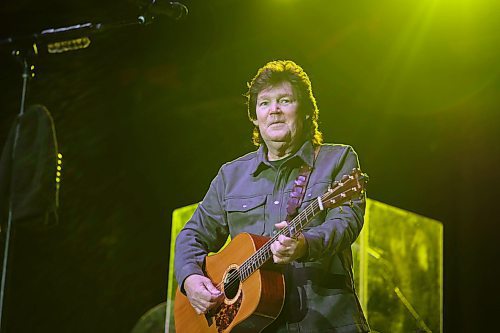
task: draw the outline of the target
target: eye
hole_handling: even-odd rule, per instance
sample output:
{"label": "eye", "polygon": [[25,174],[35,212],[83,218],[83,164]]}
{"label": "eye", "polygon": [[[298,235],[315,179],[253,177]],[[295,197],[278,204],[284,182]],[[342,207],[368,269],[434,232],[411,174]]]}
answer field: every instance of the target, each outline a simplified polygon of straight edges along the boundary
{"label": "eye", "polygon": [[287,104],[291,103],[291,99],[287,97],[282,97],[284,98],[281,98],[279,102],[282,104]]}
{"label": "eye", "polygon": [[269,102],[264,100],[265,101],[260,101],[258,105],[261,106],[266,106],[270,103]]}

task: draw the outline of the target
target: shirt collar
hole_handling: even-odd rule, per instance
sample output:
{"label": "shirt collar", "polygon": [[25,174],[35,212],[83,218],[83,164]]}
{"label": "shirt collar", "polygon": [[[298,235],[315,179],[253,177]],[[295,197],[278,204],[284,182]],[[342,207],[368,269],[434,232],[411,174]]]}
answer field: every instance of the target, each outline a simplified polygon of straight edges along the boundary
{"label": "shirt collar", "polygon": [[[314,148],[312,142],[308,140],[304,142],[302,146],[293,154],[292,154],[291,158],[299,157],[300,159],[312,168],[314,163]],[[251,170],[251,174],[254,175],[259,171],[261,166],[266,166],[271,167],[267,158],[267,148],[262,143],[256,153],[256,157],[254,160],[254,164]]]}

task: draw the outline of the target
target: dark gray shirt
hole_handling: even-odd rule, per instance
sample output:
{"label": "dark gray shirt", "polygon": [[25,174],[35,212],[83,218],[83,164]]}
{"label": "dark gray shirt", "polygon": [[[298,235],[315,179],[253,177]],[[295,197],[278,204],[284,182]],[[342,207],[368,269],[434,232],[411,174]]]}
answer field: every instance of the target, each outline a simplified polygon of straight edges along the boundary
{"label": "dark gray shirt", "polygon": [[[258,150],[223,165],[212,182],[207,193],[191,218],[179,234],[176,241],[175,274],[181,287],[186,277],[193,274],[203,274],[203,261],[208,252],[216,252],[222,247],[229,235],[233,238],[241,232],[270,236],[275,232],[274,224],[286,219],[288,198],[301,165],[306,163],[313,168],[300,211],[328,189],[329,185],[359,166],[357,155],[350,146],[334,144],[323,144],[315,162],[312,142],[305,142],[295,154],[277,168],[269,163],[265,146],[261,146]],[[285,307],[279,317],[265,332],[365,332],[369,330],[354,289],[351,246],[361,231],[365,207],[365,200],[355,200],[352,205],[346,204],[339,208],[325,210],[315,217],[303,231],[308,247],[307,257],[284,266],[286,285]]]}

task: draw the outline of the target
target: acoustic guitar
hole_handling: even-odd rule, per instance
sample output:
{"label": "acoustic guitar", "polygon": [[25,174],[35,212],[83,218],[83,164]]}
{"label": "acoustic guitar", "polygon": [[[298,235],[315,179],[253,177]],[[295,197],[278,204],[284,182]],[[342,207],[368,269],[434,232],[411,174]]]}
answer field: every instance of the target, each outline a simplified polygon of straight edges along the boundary
{"label": "acoustic guitar", "polygon": [[175,328],[177,333],[213,333],[260,332],[278,316],[283,306],[285,293],[284,277],[278,268],[272,262],[272,253],[269,246],[282,234],[291,237],[297,236],[306,225],[321,211],[337,207],[355,198],[363,196],[368,177],[358,169],[354,169],[350,175],[343,176],[340,181],[334,182],[324,194],[312,202],[294,218],[289,222],[287,227],[280,230],[272,238],[245,233],[241,233],[232,240],[225,249],[216,254],[206,257],[205,264],[205,274],[220,291],[224,292],[224,299],[218,307],[205,314],[197,314],[184,294],[177,289],[174,305]]}

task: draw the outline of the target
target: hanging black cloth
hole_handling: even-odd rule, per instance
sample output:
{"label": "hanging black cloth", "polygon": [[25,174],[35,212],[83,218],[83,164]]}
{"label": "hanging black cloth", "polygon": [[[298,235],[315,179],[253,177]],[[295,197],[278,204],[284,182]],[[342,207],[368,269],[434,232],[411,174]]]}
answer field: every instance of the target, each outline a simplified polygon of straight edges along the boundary
{"label": "hanging black cloth", "polygon": [[[36,229],[44,229],[57,223],[58,191],[58,183],[56,182],[58,161],[58,151],[54,123],[52,117],[47,108],[42,105],[31,105],[23,115],[17,117],[11,128],[0,159],[0,199],[1,211],[0,220],[2,227],[6,224],[9,212],[9,202],[12,202],[12,222],[14,227],[25,226]],[[19,130],[14,159],[12,155],[16,132],[16,128],[19,123]]]}

